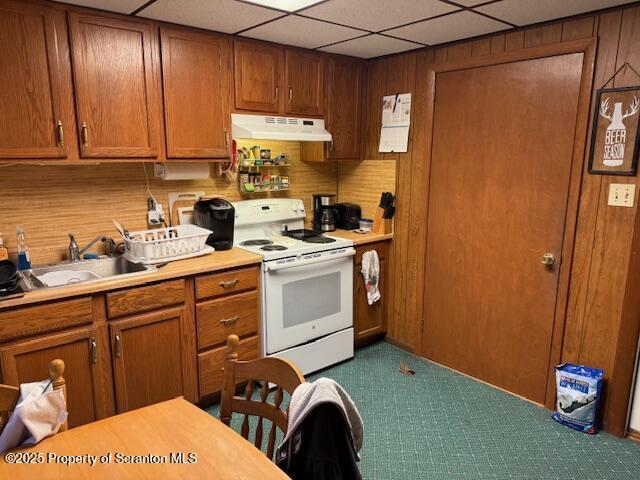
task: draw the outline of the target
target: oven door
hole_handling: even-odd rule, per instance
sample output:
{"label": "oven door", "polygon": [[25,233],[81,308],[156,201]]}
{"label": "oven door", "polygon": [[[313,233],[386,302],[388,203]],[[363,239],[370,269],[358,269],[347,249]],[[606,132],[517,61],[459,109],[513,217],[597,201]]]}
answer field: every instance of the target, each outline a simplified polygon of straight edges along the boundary
{"label": "oven door", "polygon": [[276,262],[265,262],[264,267],[264,296],[263,311],[266,354],[273,354],[349,327],[353,326],[353,258],[355,251],[352,247]]}

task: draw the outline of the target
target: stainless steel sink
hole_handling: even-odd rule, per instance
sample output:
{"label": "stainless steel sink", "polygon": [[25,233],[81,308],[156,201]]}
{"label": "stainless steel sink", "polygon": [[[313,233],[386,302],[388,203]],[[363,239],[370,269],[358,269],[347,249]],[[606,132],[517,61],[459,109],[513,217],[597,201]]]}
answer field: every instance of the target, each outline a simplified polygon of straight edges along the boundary
{"label": "stainless steel sink", "polygon": [[52,288],[74,284],[81,284],[98,281],[113,277],[142,275],[157,270],[157,267],[133,263],[122,257],[110,257],[97,259],[68,262],[36,267],[30,270],[21,272],[24,286],[28,290],[33,290],[45,288]]}

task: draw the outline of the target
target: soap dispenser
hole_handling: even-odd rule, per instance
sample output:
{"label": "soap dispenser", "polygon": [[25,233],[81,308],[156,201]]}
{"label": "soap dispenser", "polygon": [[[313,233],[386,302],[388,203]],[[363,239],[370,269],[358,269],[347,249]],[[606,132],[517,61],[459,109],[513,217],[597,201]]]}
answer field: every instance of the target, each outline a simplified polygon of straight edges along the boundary
{"label": "soap dispenser", "polygon": [[17,241],[18,263],[18,270],[27,270],[31,269],[31,265],[29,255],[29,249],[26,240],[26,235],[23,227],[19,226],[17,229]]}

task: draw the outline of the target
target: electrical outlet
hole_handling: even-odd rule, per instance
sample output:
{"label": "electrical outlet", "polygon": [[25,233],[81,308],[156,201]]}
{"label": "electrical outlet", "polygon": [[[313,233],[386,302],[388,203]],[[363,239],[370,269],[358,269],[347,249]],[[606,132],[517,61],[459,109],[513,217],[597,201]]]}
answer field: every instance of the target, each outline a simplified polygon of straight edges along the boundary
{"label": "electrical outlet", "polygon": [[608,206],[616,206],[633,208],[634,204],[636,186],[632,184],[610,184],[608,202]]}
{"label": "electrical outlet", "polygon": [[149,197],[148,202],[148,224],[153,225],[160,225],[165,222],[164,213],[163,209],[162,204],[158,203],[151,197]]}

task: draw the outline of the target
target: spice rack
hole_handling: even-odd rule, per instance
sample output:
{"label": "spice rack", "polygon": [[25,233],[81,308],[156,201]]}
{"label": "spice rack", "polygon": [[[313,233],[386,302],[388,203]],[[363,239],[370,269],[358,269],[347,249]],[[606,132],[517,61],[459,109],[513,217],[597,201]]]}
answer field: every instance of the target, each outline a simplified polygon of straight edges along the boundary
{"label": "spice rack", "polygon": [[282,163],[274,164],[273,160],[267,159],[264,165],[264,159],[257,165],[253,159],[250,164],[245,163],[239,167],[239,173],[238,175],[240,192],[245,194],[258,193],[278,192],[288,190],[290,183],[289,175],[272,174],[270,169],[285,169],[291,165],[288,163]]}

